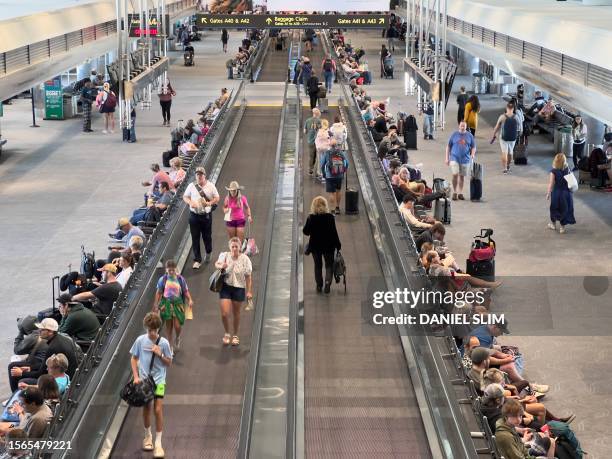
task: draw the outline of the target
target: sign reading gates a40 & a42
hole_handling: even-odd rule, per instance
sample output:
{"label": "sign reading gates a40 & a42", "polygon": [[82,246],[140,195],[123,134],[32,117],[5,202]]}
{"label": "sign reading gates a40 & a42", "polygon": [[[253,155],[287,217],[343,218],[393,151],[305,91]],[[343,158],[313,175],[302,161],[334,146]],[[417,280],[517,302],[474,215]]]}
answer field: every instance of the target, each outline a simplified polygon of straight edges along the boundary
{"label": "sign reading gates a40 & a42", "polygon": [[63,93],[60,78],[55,78],[44,83],[44,100],[45,114],[44,119],[49,120],[55,119],[60,120],[64,120],[63,107]]}

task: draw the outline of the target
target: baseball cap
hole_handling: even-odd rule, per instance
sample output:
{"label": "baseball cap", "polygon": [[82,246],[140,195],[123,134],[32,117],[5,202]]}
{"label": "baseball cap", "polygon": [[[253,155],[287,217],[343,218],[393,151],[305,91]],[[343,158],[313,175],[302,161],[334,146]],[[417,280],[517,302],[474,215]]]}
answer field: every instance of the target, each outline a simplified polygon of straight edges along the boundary
{"label": "baseball cap", "polygon": [[497,383],[492,383],[487,386],[484,390],[484,395],[489,398],[500,398],[504,396],[504,390],[502,385]]}
{"label": "baseball cap", "polygon": [[206,173],[205,168],[200,166],[201,167],[197,167],[195,171],[196,174],[202,174],[206,175]]}
{"label": "baseball cap", "polygon": [[103,266],[103,267],[98,269],[99,272],[101,272],[105,271],[110,272],[116,275],[117,269],[115,265],[111,263],[108,263]]}
{"label": "baseball cap", "polygon": [[44,318],[40,323],[36,323],[35,325],[38,329],[42,329],[57,332],[59,327],[59,326],[56,320],[51,318]]}
{"label": "baseball cap", "polygon": [[58,302],[62,304],[67,304],[70,302],[71,302],[72,297],[71,295],[67,293],[62,293],[57,299]]}
{"label": "baseball cap", "polygon": [[475,364],[479,364],[485,361],[490,356],[491,352],[489,349],[482,347],[478,347],[474,349],[473,349],[470,357],[473,363]]}
{"label": "baseball cap", "polygon": [[117,227],[119,228],[123,226],[127,225],[130,223],[128,218],[127,217],[123,217],[118,220],[118,222]]}

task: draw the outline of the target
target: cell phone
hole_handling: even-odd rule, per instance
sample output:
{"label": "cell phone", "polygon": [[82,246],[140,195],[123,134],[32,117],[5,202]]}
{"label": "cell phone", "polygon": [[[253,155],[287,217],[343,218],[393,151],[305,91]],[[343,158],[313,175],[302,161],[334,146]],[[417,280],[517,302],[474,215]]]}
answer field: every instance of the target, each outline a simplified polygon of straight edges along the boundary
{"label": "cell phone", "polygon": [[549,433],[550,428],[548,428],[550,427],[546,424],[541,427],[540,431],[544,433]]}

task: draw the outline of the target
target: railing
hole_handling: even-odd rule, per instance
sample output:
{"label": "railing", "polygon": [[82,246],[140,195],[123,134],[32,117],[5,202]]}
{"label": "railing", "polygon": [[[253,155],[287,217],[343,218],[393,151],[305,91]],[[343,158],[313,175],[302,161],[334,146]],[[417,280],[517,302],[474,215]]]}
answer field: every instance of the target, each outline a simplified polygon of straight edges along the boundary
{"label": "railing", "polygon": [[[186,208],[182,198],[185,189],[195,175],[195,168],[212,161],[224,139],[223,132],[230,123],[224,123],[233,113],[232,109],[242,94],[244,86],[243,82],[221,109],[202,145],[192,161],[182,185],[178,188],[174,197],[151,236],[133,273],[114,306],[109,316],[103,324],[83,361],[79,366],[68,389],[60,401],[47,433],[47,439],[74,439],[73,448],[78,447],[79,457],[87,451],[94,451],[103,429],[81,432],[86,438],[77,438],[83,423],[94,421],[86,418],[90,404],[101,387],[102,381],[114,371],[115,375],[126,369],[124,354],[117,354],[128,330],[137,331],[140,327],[132,327],[135,323],[139,324],[150,301],[150,285],[163,258],[172,258],[176,252],[181,238],[176,237],[176,230],[184,227]],[[118,404],[121,378],[103,388],[115,397],[114,401]],[[95,422],[111,422],[103,416]],[[63,453],[57,452],[52,457],[61,457]],[[119,367],[111,365],[115,359]],[[110,406],[111,401],[107,399],[106,403]],[[138,312],[142,317],[137,318]]]}

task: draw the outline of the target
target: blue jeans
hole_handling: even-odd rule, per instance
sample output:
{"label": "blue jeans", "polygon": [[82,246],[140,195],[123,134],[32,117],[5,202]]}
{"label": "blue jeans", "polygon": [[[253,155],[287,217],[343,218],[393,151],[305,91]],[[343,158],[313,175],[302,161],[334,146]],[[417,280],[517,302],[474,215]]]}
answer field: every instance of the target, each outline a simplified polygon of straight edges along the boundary
{"label": "blue jeans", "polygon": [[325,71],[324,74],[325,86],[328,92],[331,92],[334,76],[333,71]]}
{"label": "blue jeans", "polygon": [[146,208],[139,208],[134,211],[132,216],[130,219],[130,223],[133,225],[137,225],[139,221],[142,221],[148,209]]}
{"label": "blue jeans", "polygon": [[135,119],[133,119],[131,120],[130,137],[129,141],[132,142],[136,142],[135,125]]}
{"label": "blue jeans", "polygon": [[433,135],[433,115],[429,115],[425,114],[424,116],[423,125],[424,135],[427,136]]}

